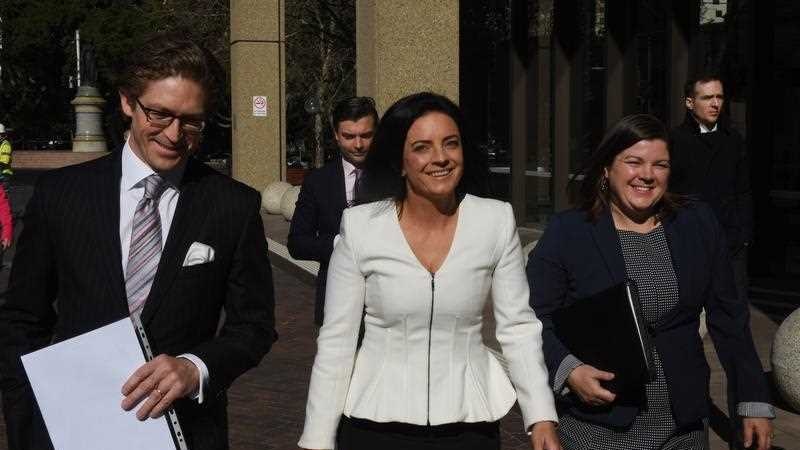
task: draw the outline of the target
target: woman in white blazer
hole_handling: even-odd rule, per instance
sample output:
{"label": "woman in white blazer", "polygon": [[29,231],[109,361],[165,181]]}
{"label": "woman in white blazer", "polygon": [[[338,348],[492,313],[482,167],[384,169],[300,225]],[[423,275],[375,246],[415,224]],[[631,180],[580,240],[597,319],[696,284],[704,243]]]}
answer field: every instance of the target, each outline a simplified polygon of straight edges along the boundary
{"label": "woman in white blazer", "polygon": [[[529,291],[513,213],[509,204],[471,195],[485,177],[477,151],[463,142],[461,112],[450,100],[438,95],[422,92],[401,99],[387,110],[378,128],[357,193],[361,205],[345,210],[329,267],[324,319],[310,383],[305,425],[299,444],[301,448],[354,450],[429,449],[487,450],[500,448],[499,421],[517,400],[534,450],[560,450],[555,431],[557,416],[541,347],[541,324],[528,304]],[[491,299],[506,369],[483,343],[481,333],[485,305]],[[364,334],[360,348],[356,345],[363,316]]]}

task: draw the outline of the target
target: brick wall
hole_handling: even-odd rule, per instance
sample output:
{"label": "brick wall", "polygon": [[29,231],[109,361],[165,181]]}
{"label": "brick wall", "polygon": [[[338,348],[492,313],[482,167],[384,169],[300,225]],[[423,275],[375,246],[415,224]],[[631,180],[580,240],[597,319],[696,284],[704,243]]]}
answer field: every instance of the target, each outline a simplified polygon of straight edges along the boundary
{"label": "brick wall", "polygon": [[107,154],[107,152],[83,152],[61,151],[25,150],[14,150],[13,154],[12,167],[15,170],[46,170],[59,168],[95,159],[99,157]]}

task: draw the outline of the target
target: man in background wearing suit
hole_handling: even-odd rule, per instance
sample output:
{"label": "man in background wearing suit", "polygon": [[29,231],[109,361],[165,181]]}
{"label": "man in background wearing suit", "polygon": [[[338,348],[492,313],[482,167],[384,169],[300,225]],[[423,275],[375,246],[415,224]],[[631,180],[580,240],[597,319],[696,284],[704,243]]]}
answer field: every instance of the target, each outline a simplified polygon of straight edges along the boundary
{"label": "man in background wearing suit", "polygon": [[670,187],[673,191],[697,197],[711,206],[724,229],[733,263],[738,294],[743,299],[747,300],[747,255],[753,232],[752,198],[749,173],[750,169],[745,143],[741,135],[734,129],[720,120],[725,101],[723,85],[719,77],[713,74],[703,74],[687,81],[685,88],[685,100],[687,111],[685,122],[671,130],[672,172]]}
{"label": "man in background wearing suit", "polygon": [[[126,70],[118,77],[121,110],[130,121],[130,134],[123,148],[97,160],[42,174],[27,208],[5,300],[0,312],[0,383],[10,449],[46,449],[53,448],[20,361],[20,355],[103,326],[129,316],[143,326],[154,357],[119,384],[123,397],[121,409],[135,409],[138,419],[157,418],[174,407],[189,449],[228,449],[225,391],[239,375],[258,364],[275,340],[272,276],[260,214],[260,198],[256,191],[193,160],[215,98],[218,66],[206,50],[180,36],[158,34],[145,42],[132,53]],[[224,325],[218,327],[224,309]]]}
{"label": "man in background wearing suit", "polygon": [[[689,79],[684,86],[687,112],[685,121],[670,132],[672,163],[672,174],[669,187],[672,191],[693,196],[709,204],[725,232],[738,296],[742,302],[748,303],[748,250],[753,234],[753,218],[750,168],[745,141],[736,130],[720,120],[725,102],[723,83],[718,75],[709,72]],[[735,431],[731,436],[740,436],[741,422],[739,415],[746,415],[736,409],[737,402],[730,382],[728,392],[729,411]],[[743,448],[741,443],[731,439],[730,448],[735,449]],[[765,411],[747,411],[752,415],[768,416]]]}
{"label": "man in background wearing suit", "polygon": [[317,278],[315,313],[314,321],[317,326],[321,326],[323,322],[325,290],[328,263],[333,250],[334,237],[339,233],[342,211],[353,203],[356,184],[371,143],[379,119],[372,97],[351,97],[340,102],[333,108],[331,120],[339,150],[339,156],[330,161],[322,168],[314,171],[305,179],[299,194],[288,237],[288,249],[292,257],[297,259],[318,261],[320,266]]}

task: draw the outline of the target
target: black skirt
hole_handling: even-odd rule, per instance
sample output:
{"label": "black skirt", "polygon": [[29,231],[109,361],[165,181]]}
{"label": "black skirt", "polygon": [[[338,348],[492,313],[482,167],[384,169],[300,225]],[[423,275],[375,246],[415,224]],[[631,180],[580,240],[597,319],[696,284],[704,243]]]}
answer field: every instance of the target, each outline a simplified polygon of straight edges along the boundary
{"label": "black skirt", "polygon": [[422,426],[396,422],[380,423],[364,419],[342,417],[337,435],[337,450],[451,450],[500,450],[499,422],[457,423],[429,426]]}

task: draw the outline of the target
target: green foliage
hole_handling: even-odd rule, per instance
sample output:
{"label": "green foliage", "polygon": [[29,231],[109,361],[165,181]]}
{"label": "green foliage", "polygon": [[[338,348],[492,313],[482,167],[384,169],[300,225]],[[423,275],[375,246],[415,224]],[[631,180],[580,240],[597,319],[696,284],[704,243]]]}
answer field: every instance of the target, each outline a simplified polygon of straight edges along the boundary
{"label": "green foliage", "polygon": [[[0,35],[2,42],[0,53],[0,122],[14,129],[14,140],[60,137],[68,140],[74,127],[71,103],[76,89],[76,70],[75,29],[80,29],[82,47],[90,44],[94,47],[97,73],[97,87],[106,100],[105,129],[111,144],[119,142],[123,131],[114,79],[124,60],[146,35],[154,31],[179,30],[200,42],[214,53],[229,74],[230,60],[229,31],[229,0],[0,0]],[[319,140],[324,147],[331,147],[332,138],[327,119],[331,106],[338,100],[355,94],[355,0],[285,0],[286,32],[287,133],[289,142],[305,141],[306,148],[311,150]],[[318,96],[323,108],[321,116],[325,126],[315,128],[314,117],[305,112],[304,103],[311,94]],[[219,113],[213,120],[224,125],[230,123],[229,91]],[[210,126],[206,144],[218,134],[223,149],[227,147],[225,130]]]}
{"label": "green foliage", "polygon": [[0,54],[0,121],[15,130],[15,138],[19,140],[59,136],[69,138],[73,125],[71,102],[76,90],[76,70],[75,29],[81,29],[81,45],[93,45],[96,57],[98,86],[107,103],[106,127],[112,141],[118,140],[122,130],[114,111],[118,109],[118,98],[113,81],[125,58],[149,32],[177,29],[205,44],[218,57],[225,67],[229,67],[229,0],[3,0],[0,4],[0,35],[3,39]]}

